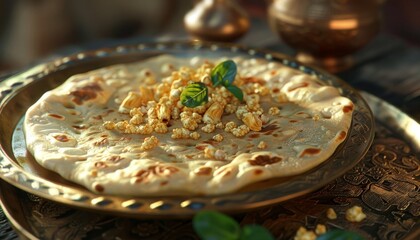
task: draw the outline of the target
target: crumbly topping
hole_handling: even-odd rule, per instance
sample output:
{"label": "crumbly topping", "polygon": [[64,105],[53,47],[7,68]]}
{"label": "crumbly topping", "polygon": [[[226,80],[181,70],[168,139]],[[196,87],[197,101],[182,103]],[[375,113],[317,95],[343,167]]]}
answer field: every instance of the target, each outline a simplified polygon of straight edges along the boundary
{"label": "crumbly topping", "polygon": [[130,119],[129,123],[133,125],[140,125],[143,121],[144,120],[142,114],[136,114]]}
{"label": "crumbly topping", "polygon": [[257,148],[262,149],[266,149],[268,146],[266,142],[262,141],[261,140],[257,146]]}
{"label": "crumbly topping", "polygon": [[191,133],[190,134],[190,138],[194,139],[195,140],[199,139],[200,138],[200,134],[197,132],[193,132]]}
{"label": "crumbly topping", "polygon": [[218,142],[224,141],[222,140],[224,139],[223,135],[219,134],[216,134],[215,137],[214,135],[212,139]]}
{"label": "crumbly topping", "polygon": [[359,222],[363,221],[366,217],[366,216],[361,207],[356,205],[352,207],[346,211],[346,215],[345,215],[347,220],[351,222]]}
{"label": "crumbly topping", "polygon": [[258,115],[248,112],[244,114],[242,120],[249,129],[253,131],[261,131],[262,127],[262,121],[261,119]]}
{"label": "crumbly topping", "polygon": [[325,225],[321,224],[317,224],[315,229],[315,233],[318,235],[320,235],[326,233],[327,230]]}
{"label": "crumbly topping", "polygon": [[157,146],[159,142],[159,141],[155,136],[145,137],[143,144],[142,142],[141,149],[144,150],[149,150]]}
{"label": "crumbly topping", "polygon": [[270,115],[274,116],[280,114],[280,111],[278,107],[271,107],[268,112]]}
{"label": "crumbly topping", "polygon": [[223,129],[227,132],[232,132],[233,129],[237,128],[237,124],[235,122],[231,121],[227,123],[226,122],[225,129]]}
{"label": "crumbly topping", "polygon": [[316,240],[318,236],[319,236],[326,233],[327,231],[326,226],[321,224],[317,224],[315,229],[314,231],[310,230],[308,230],[304,227],[301,227],[298,229],[294,238],[294,240]]}
{"label": "crumbly topping", "polygon": [[204,148],[204,157],[212,159],[215,158],[216,149],[212,146],[208,146]]}
{"label": "crumbly topping", "polygon": [[[244,101],[240,102],[235,96],[224,87],[216,87],[212,85],[210,74],[213,67],[212,63],[207,62],[196,68],[181,67],[176,71],[171,63],[162,65],[161,72],[165,77],[159,80],[151,70],[145,69],[139,74],[144,84],[138,87],[138,91],[130,91],[122,101],[119,107],[119,113],[127,114],[130,118],[117,121],[105,121],[102,126],[107,130],[113,130],[129,134],[151,134],[155,133],[162,134],[172,131],[171,138],[176,139],[200,139],[201,132],[212,133],[218,129],[223,129],[237,137],[243,137],[251,131],[261,131],[263,125],[269,121],[268,114],[274,115],[275,110],[271,109],[265,115],[260,103],[260,98],[271,93],[263,82],[253,83],[237,75],[235,83],[244,93]],[[188,108],[181,103],[180,96],[184,88],[190,83],[201,82],[207,86],[209,95],[207,104],[193,108]],[[238,126],[235,121],[223,122],[223,116],[234,114],[242,125]],[[172,121],[181,121],[182,128],[169,129]],[[212,138],[218,142],[223,140],[223,135],[217,134]],[[259,149],[265,149],[265,145],[261,143]]]}
{"label": "crumbly topping", "polygon": [[207,124],[201,128],[202,131],[206,133],[210,133],[214,132],[216,127],[215,124]]}
{"label": "crumbly topping", "polygon": [[337,219],[337,215],[333,208],[328,208],[326,212],[326,214],[327,218],[332,220]]}
{"label": "crumbly topping", "polygon": [[[305,227],[301,227],[298,229],[294,238],[295,240],[299,240],[316,239],[318,235],[319,237],[327,232],[327,228],[325,225],[321,224],[317,224],[314,230],[314,231],[307,230]],[[347,208],[346,214],[345,216],[348,221],[353,222],[360,222],[366,218],[366,216],[363,212],[363,211],[361,207],[356,205],[348,209]],[[333,219],[337,219],[337,215],[333,208],[328,208],[326,212],[326,214],[327,218],[333,220]]]}
{"label": "crumbly topping", "polygon": [[320,118],[321,117],[317,114],[316,114],[312,117],[314,121],[318,121]]}
{"label": "crumbly topping", "polygon": [[310,231],[303,227],[300,227],[297,232],[294,238],[294,240],[316,240],[317,236],[313,231]]}
{"label": "crumbly topping", "polygon": [[115,127],[115,123],[111,121],[105,121],[103,124],[104,128],[108,130],[113,130]]}
{"label": "crumbly topping", "polygon": [[224,129],[224,123],[222,122],[217,123],[215,126],[217,129]]}
{"label": "crumbly topping", "polygon": [[155,124],[154,131],[157,133],[163,133],[161,134],[168,132],[168,128],[166,124],[162,122],[159,122]]}
{"label": "crumbly topping", "polygon": [[234,136],[238,137],[242,137],[246,135],[250,130],[248,126],[246,125],[242,125],[236,128],[232,129],[232,131],[231,131]]}
{"label": "crumbly topping", "polygon": [[188,139],[190,136],[190,131],[188,129],[182,128],[174,128],[172,131],[172,133],[171,138],[176,139]]}

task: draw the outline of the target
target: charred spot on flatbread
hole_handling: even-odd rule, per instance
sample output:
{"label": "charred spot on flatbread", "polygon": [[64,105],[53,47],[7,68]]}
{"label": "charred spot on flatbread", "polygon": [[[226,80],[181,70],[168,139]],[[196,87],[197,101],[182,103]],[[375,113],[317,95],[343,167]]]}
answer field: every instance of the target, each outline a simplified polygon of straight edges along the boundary
{"label": "charred spot on flatbread", "polygon": [[62,142],[68,142],[70,140],[68,136],[63,134],[61,134],[53,136],[57,141]]}
{"label": "charred spot on flatbread", "polygon": [[301,152],[300,157],[310,156],[318,154],[321,152],[321,149],[317,148],[307,148],[305,149]]}
{"label": "charred spot on flatbread", "polygon": [[206,176],[207,175],[211,175],[211,174],[213,170],[211,167],[202,167],[197,169],[193,172],[197,175],[202,175]]}
{"label": "charred spot on flatbread", "polygon": [[105,162],[99,161],[95,163],[94,166],[95,168],[102,169],[109,167],[108,166]]}
{"label": "charred spot on flatbread", "polygon": [[86,101],[94,99],[97,97],[98,93],[99,92],[103,90],[99,85],[98,83],[92,83],[85,86],[78,88],[70,93],[73,97],[72,101],[77,104],[80,105],[81,105]]}
{"label": "charred spot on flatbread", "polygon": [[255,166],[262,166],[274,164],[279,162],[283,159],[281,157],[277,156],[262,155],[258,155],[253,159],[248,161],[250,165]]}
{"label": "charred spot on flatbread", "polygon": [[343,111],[344,113],[348,113],[352,112],[354,107],[353,104],[348,104],[350,105],[347,105],[343,107]]}
{"label": "charred spot on flatbread", "polygon": [[346,137],[347,135],[346,131],[342,131],[338,134],[337,141],[343,141]]}
{"label": "charred spot on flatbread", "polygon": [[56,119],[60,120],[64,120],[65,118],[65,117],[59,114],[58,114],[51,113],[47,115],[49,116]]}
{"label": "charred spot on flatbread", "polygon": [[150,166],[146,169],[144,169],[137,171],[134,175],[136,184],[137,183],[147,182],[150,180],[157,177],[169,177],[173,174],[179,171],[179,169],[175,167],[170,166],[158,165],[152,165],[154,166]]}
{"label": "charred spot on flatbread", "polygon": [[116,163],[121,161],[125,159],[124,158],[120,156],[109,156],[111,157],[107,158],[107,162],[108,161]]}
{"label": "charred spot on flatbread", "polygon": [[290,92],[294,91],[300,88],[308,87],[309,85],[309,83],[303,82],[301,83],[299,83],[289,88],[287,91]]}
{"label": "charred spot on flatbread", "polygon": [[97,192],[101,192],[100,193],[105,191],[105,187],[102,185],[98,183],[97,183],[93,185],[93,187]]}

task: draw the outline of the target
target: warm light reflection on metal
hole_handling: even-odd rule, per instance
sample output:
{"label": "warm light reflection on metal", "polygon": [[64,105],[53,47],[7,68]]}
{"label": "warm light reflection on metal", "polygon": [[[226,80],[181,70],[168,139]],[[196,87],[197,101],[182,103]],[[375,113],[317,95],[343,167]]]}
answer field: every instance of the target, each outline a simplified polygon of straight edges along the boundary
{"label": "warm light reflection on metal", "polygon": [[189,200],[185,200],[187,201],[183,201],[181,204],[181,207],[186,208],[184,207],[188,207],[191,203],[191,201]]}
{"label": "warm light reflection on metal", "polygon": [[150,208],[153,209],[159,208],[160,207],[165,204],[164,203],[163,201],[158,201],[156,202],[155,202],[151,204],[150,203]]}
{"label": "warm light reflection on metal", "polygon": [[227,25],[223,27],[221,32],[224,34],[230,34],[234,33],[235,29],[235,27],[231,25]]}
{"label": "warm light reflection on metal", "polygon": [[330,29],[338,30],[342,30],[353,29],[358,27],[358,20],[356,19],[346,19],[344,20],[334,20],[330,21],[329,25]]}
{"label": "warm light reflection on metal", "polygon": [[104,201],[106,199],[103,197],[99,197],[92,199],[91,202],[93,205],[97,205]]}
{"label": "warm light reflection on metal", "polygon": [[122,203],[122,206],[125,208],[127,208],[135,204],[136,204],[136,200],[130,199],[132,200],[128,200]]}

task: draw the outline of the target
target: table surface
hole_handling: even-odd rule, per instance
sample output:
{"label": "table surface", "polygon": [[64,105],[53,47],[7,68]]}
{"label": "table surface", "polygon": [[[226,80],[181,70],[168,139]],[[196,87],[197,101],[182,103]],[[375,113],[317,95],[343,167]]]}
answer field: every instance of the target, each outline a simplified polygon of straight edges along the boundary
{"label": "table surface", "polygon": [[[383,165],[379,165],[372,161],[375,157],[383,157],[390,152],[401,156],[403,150],[404,142],[399,141],[391,142],[394,134],[384,123],[378,122],[377,136],[372,148],[365,159],[351,171],[324,188],[306,197],[241,216],[239,220],[242,224],[256,222],[265,226],[281,239],[289,237],[295,229],[283,229],[275,226],[286,221],[296,220],[296,225],[305,225],[311,228],[315,224],[327,220],[320,216],[327,206],[333,204],[342,212],[348,206],[352,204],[371,204],[374,214],[370,216],[375,224],[362,226],[368,231],[375,231],[377,239],[397,239],[410,230],[419,219],[420,212],[419,201],[419,175],[411,172],[404,176],[417,180],[417,185],[411,186],[412,181],[398,181],[391,175],[387,176],[390,160]],[[411,46],[395,37],[389,35],[381,34],[363,49],[354,55],[356,64],[352,68],[337,75],[358,89],[364,90],[393,104],[416,119],[420,120],[420,51],[418,47]],[[270,32],[264,20],[256,19],[250,32],[239,42],[245,45],[268,49],[292,55],[294,51],[279,41],[275,35]],[[18,236],[0,210],[0,239],[16,239]],[[115,42],[103,42],[87,46],[70,48],[53,55],[49,59],[76,51],[104,46]],[[375,196],[375,188],[388,188],[399,193],[391,198]],[[181,34],[170,32],[161,36],[156,40],[179,39],[186,39]],[[419,167],[419,153],[412,150],[403,153],[405,158],[410,158]],[[162,222],[156,221],[141,226],[161,230]],[[133,38],[120,43],[142,42],[143,38]],[[405,187],[411,191],[409,195],[399,192],[398,187]],[[400,222],[392,229],[384,229],[387,223]],[[360,191],[373,195],[367,197]],[[187,227],[191,228],[190,223],[184,223]],[[405,197],[395,200],[395,196]],[[338,223],[327,222],[332,226]],[[407,201],[414,204],[407,206]],[[369,174],[361,173],[369,170]],[[367,186],[371,190],[365,192]],[[124,221],[122,224],[131,224]],[[349,224],[349,228],[355,227]]]}

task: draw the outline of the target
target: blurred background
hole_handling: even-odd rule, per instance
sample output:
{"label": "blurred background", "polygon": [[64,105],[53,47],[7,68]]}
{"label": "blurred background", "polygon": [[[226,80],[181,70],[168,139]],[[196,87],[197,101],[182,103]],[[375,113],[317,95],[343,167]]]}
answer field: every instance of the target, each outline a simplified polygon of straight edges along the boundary
{"label": "blurred background", "polygon": [[[187,0],[70,0],[0,0],[0,73],[21,68],[47,57],[55,53],[63,53],[78,49],[94,48],[122,41],[149,41],[153,39],[163,40],[174,39],[187,39],[188,35],[183,27],[183,17],[199,1]],[[382,31],[396,36],[411,45],[420,46],[420,16],[418,12],[420,5],[420,0],[389,0],[384,3],[381,10],[383,16]],[[276,34],[271,32],[267,23],[267,6],[271,0],[236,0],[245,9],[251,20],[251,29],[240,41],[249,45],[260,46],[274,45],[280,43]],[[250,41],[250,34],[257,35],[264,30],[267,37],[258,41]]]}

